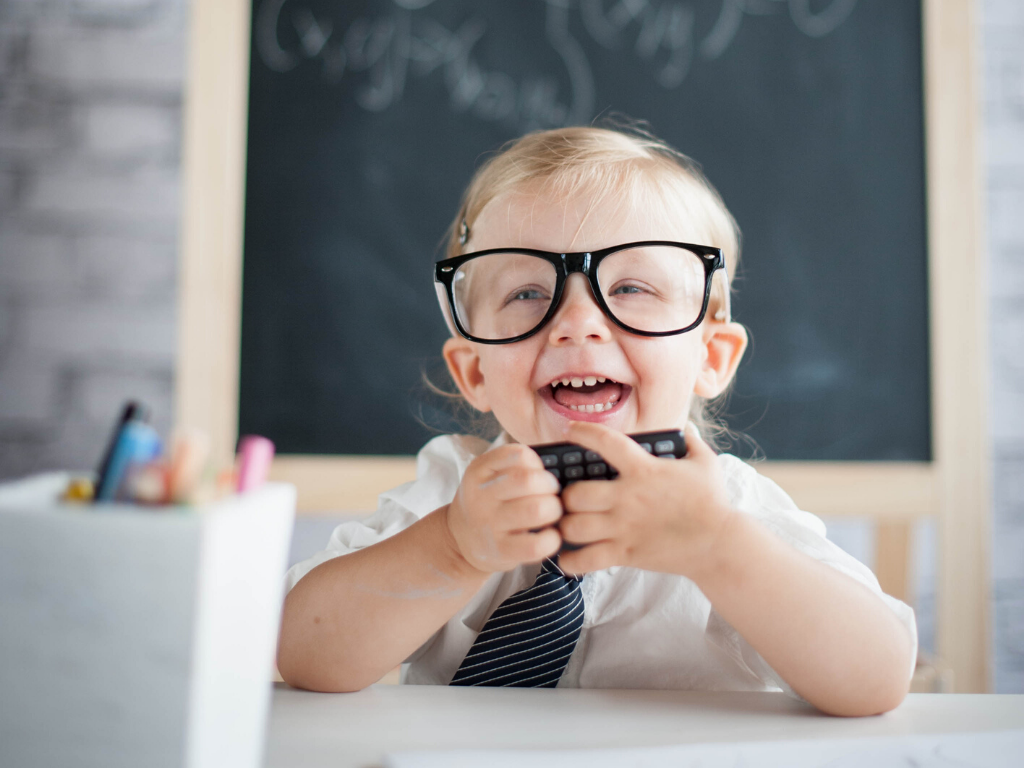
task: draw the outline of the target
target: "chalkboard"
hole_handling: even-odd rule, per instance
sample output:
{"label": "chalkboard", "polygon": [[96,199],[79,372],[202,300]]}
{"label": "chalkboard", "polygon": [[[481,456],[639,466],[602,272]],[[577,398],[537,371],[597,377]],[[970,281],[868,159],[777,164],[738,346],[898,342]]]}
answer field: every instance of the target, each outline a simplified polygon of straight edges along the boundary
{"label": "chalkboard", "polygon": [[648,121],[654,132],[699,161],[744,229],[743,265],[735,281],[734,316],[749,328],[753,341],[730,402],[730,425],[754,438],[769,459],[852,461],[931,459],[921,6],[910,0],[632,0],[382,0],[378,1],[256,0],[253,5],[243,281],[239,430],[269,435],[284,454],[411,454],[451,420],[421,382],[422,372],[440,370],[440,348],[447,334],[433,291],[430,270],[463,188],[484,155],[527,130],[588,122],[615,111]]}

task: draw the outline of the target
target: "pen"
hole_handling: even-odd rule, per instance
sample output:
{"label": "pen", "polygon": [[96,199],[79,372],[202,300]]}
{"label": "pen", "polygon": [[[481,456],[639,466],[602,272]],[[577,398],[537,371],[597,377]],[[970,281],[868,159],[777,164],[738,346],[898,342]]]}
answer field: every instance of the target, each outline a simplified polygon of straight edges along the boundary
{"label": "pen", "polygon": [[131,465],[145,463],[158,457],[161,449],[161,442],[155,430],[148,424],[135,420],[130,420],[123,426],[113,451],[102,483],[98,485],[95,497],[97,502],[113,501]]}
{"label": "pen", "polygon": [[95,484],[96,493],[93,498],[98,500],[98,491],[104,483],[109,470],[110,464],[114,451],[125,425],[133,420],[144,422],[148,421],[148,410],[142,404],[130,400],[125,403],[119,417],[116,421],[96,473]]}

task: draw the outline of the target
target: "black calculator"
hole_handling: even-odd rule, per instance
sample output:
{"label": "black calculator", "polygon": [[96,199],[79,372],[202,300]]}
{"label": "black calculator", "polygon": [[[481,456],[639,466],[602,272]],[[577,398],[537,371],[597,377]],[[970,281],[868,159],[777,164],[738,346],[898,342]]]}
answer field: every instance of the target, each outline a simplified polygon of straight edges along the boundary
{"label": "black calculator", "polygon": [[[598,454],[575,444],[566,442],[530,446],[534,451],[538,453],[546,469],[555,476],[563,490],[570,484],[579,480],[614,479],[619,473]],[[634,434],[628,436],[649,453],[662,458],[676,459],[685,456],[687,451],[683,433],[678,430],[669,430]],[[584,546],[563,540],[561,551],[572,551],[580,549]]]}
{"label": "black calculator", "polygon": [[[563,489],[573,482],[580,480],[613,479],[618,476],[617,470],[606,462],[600,455],[575,444],[566,442],[530,446],[540,457],[546,469],[555,476]],[[662,458],[681,458],[686,455],[687,450],[683,433],[678,430],[668,430],[628,435],[649,453]]]}

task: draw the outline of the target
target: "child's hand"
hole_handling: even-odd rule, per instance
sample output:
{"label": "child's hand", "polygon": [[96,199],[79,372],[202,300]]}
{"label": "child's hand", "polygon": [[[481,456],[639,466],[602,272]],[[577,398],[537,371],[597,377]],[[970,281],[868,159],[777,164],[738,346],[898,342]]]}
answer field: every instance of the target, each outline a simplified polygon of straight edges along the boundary
{"label": "child's hand", "polygon": [[552,525],[563,516],[557,480],[545,470],[539,456],[526,445],[503,446],[483,454],[469,465],[454,499],[447,510],[448,526],[459,554],[472,567],[487,573],[509,570],[523,563],[538,562],[558,551],[561,545],[561,535]]}
{"label": "child's hand", "polygon": [[561,494],[566,514],[558,526],[565,541],[587,545],[581,550],[562,553],[559,564],[565,572],[583,573],[620,565],[693,577],[708,563],[718,531],[732,514],[713,451],[704,443],[692,423],[685,430],[688,453],[683,459],[669,460],[650,455],[628,436],[595,423],[572,422],[566,438],[600,454],[620,472],[615,480],[580,481],[571,485]]}

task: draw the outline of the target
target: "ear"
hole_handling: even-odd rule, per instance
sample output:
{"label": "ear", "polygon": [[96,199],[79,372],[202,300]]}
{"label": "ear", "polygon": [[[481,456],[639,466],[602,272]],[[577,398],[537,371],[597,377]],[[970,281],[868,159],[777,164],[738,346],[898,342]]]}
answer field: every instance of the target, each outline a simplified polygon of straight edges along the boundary
{"label": "ear", "polygon": [[472,407],[481,412],[489,412],[491,408],[487,400],[485,380],[480,365],[480,359],[474,344],[460,336],[453,336],[446,341],[443,347],[443,355],[451,376],[459,390]]}
{"label": "ear", "polygon": [[705,323],[702,330],[702,338],[705,350],[703,365],[694,388],[694,393],[702,398],[709,399],[716,397],[724,391],[734,376],[748,343],[748,337],[745,329],[740,323],[711,321]]}

